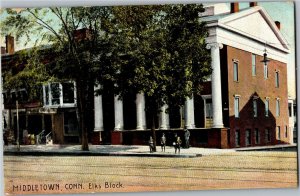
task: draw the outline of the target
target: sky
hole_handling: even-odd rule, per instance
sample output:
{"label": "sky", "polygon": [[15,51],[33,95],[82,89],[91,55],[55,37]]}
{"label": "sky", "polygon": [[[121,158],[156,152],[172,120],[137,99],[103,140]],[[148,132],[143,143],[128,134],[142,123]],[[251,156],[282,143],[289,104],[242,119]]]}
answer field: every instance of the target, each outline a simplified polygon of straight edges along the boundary
{"label": "sky", "polygon": [[[296,98],[296,88],[295,65],[295,28],[294,7],[294,3],[290,1],[280,2],[259,2],[258,0],[258,5],[264,7],[265,9],[274,21],[281,21],[281,32],[286,39],[289,44],[291,51],[288,58],[288,94],[290,98]],[[20,41],[16,46],[17,50],[27,47],[30,47],[30,45],[24,47],[24,42]],[[249,7],[249,2],[240,2],[240,9],[244,8]],[[1,36],[1,46],[4,46],[4,40]],[[0,18],[2,19],[6,15],[2,12]],[[176,2],[186,2],[184,1],[173,1]],[[228,8],[230,5],[228,2],[227,4]],[[202,2],[200,1],[191,1],[194,2]],[[167,1],[161,1],[164,2],[169,2]],[[137,2],[136,0],[132,2]],[[131,1],[126,1],[129,2]]]}

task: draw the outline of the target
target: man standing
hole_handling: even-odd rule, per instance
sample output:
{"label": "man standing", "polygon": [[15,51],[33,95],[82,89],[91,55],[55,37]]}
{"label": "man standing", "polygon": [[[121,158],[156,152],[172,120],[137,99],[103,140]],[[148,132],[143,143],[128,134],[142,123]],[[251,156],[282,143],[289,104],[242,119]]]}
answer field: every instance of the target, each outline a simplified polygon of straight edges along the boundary
{"label": "man standing", "polygon": [[150,136],[149,143],[150,153],[152,153],[154,149],[154,144],[152,136]]}
{"label": "man standing", "polygon": [[175,154],[177,153],[177,149],[179,154],[180,154],[180,149],[181,141],[180,137],[177,137],[175,141],[175,146],[174,144],[175,150]]}
{"label": "man standing", "polygon": [[188,148],[190,147],[189,143],[190,133],[188,129],[185,129],[184,138],[185,136],[185,147]]}
{"label": "man standing", "polygon": [[161,139],[161,148],[163,152],[165,152],[166,140],[165,134],[163,132]]}

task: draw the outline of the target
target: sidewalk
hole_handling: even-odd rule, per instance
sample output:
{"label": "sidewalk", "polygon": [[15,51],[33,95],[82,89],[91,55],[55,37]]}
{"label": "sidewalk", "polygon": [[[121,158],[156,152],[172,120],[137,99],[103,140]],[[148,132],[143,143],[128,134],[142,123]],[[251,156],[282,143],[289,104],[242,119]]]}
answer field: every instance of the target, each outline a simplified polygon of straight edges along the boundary
{"label": "sidewalk", "polygon": [[149,146],[137,146],[115,145],[89,145],[89,151],[82,151],[80,145],[20,145],[20,151],[18,151],[16,145],[9,145],[3,147],[4,155],[15,155],[46,156],[127,156],[150,157],[177,157],[186,158],[201,157],[202,155],[215,154],[230,152],[235,152],[231,149],[218,149],[196,148],[192,147],[188,149],[181,148],[180,154],[175,154],[174,147],[166,146],[166,152],[161,152],[160,146],[157,146],[157,152],[151,153],[149,151]]}
{"label": "sidewalk", "polygon": [[35,156],[125,156],[148,157],[171,157],[190,158],[211,155],[221,154],[239,151],[258,151],[281,150],[290,149],[297,150],[297,145],[284,145],[252,147],[245,148],[227,149],[198,148],[194,147],[190,147],[189,149],[181,148],[180,154],[175,154],[174,147],[170,146],[166,146],[166,152],[161,152],[160,146],[157,146],[157,152],[151,153],[149,151],[149,147],[147,146],[107,145],[89,145],[89,151],[81,151],[81,145],[52,145],[20,145],[20,151],[18,151],[16,145],[9,145],[3,147],[4,155],[12,155]]}

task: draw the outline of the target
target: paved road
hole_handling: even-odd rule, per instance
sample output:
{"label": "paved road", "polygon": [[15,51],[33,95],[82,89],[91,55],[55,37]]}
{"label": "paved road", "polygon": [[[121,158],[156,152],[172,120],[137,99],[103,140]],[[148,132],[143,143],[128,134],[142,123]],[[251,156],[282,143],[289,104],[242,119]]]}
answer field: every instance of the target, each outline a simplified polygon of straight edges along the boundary
{"label": "paved road", "polygon": [[69,193],[92,192],[152,191],[195,190],[245,188],[280,188],[297,187],[297,156],[296,152],[235,152],[230,153],[192,158],[169,158],[139,157],[95,157],[91,156],[87,157],[38,157],[24,156],[20,157],[12,156],[5,156],[4,160],[5,192],[14,194],[39,193]]}

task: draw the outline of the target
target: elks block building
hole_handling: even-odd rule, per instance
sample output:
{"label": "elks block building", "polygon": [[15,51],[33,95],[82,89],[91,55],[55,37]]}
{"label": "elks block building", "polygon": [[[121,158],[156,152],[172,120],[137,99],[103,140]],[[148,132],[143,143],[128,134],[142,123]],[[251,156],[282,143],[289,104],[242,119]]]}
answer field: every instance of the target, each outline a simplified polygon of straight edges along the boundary
{"label": "elks block building", "polygon": [[[213,71],[210,80],[206,81],[201,95],[186,100],[184,107],[180,108],[165,105],[156,121],[158,140],[162,132],[166,134],[167,144],[171,145],[175,133],[183,137],[185,127],[191,131],[190,143],[192,146],[216,148],[231,148],[253,146],[271,145],[293,142],[293,125],[289,124],[289,114],[293,115],[292,108],[288,105],[287,76],[287,55],[290,51],[288,44],[280,31],[280,23],[273,21],[266,11],[255,3],[250,3],[250,7],[239,11],[239,3],[232,3],[230,11],[224,12],[222,4],[206,7],[206,11],[201,14],[200,20],[205,21],[209,30],[209,35],[206,40],[207,49],[211,51],[211,64]],[[105,93],[94,97],[94,130],[89,139],[94,144],[146,145],[150,135],[150,120],[145,109],[147,99],[144,94],[128,95],[122,101],[112,94]],[[20,128],[31,134],[37,135],[44,129],[52,138],[54,144],[79,143],[79,137],[78,122],[76,116],[76,84],[72,82],[65,83],[53,83],[43,86],[42,103],[34,104],[23,104],[20,115]],[[6,103],[4,115],[7,120],[7,126],[13,129],[16,125],[16,110]],[[7,51],[12,48],[13,41],[7,37]],[[12,58],[14,54],[6,54],[1,56],[3,61]],[[13,94],[7,95],[4,90],[4,96],[14,96]],[[16,94],[21,92],[11,92]]]}

